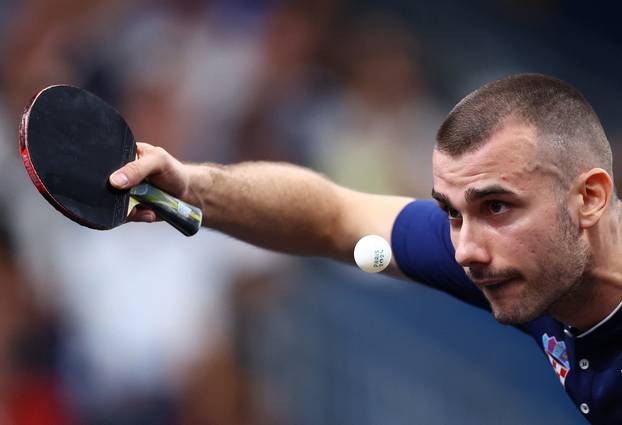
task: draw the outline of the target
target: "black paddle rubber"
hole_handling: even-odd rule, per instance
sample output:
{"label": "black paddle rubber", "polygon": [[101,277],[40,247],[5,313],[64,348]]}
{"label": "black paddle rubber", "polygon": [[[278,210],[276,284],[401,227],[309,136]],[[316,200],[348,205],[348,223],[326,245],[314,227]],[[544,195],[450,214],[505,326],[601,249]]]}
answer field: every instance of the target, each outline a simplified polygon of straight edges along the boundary
{"label": "black paddle rubber", "polygon": [[145,183],[151,189],[147,198],[144,190],[131,192],[112,188],[108,181],[110,174],[136,157],[136,143],[129,127],[121,115],[105,101],[85,90],[70,86],[58,85],[46,88],[36,95],[23,113],[19,135],[20,154],[31,179],[41,194],[59,211],[72,220],[87,227],[102,230],[111,229],[125,222],[131,197],[152,208],[184,234],[191,235],[197,232],[201,224],[201,211]]}

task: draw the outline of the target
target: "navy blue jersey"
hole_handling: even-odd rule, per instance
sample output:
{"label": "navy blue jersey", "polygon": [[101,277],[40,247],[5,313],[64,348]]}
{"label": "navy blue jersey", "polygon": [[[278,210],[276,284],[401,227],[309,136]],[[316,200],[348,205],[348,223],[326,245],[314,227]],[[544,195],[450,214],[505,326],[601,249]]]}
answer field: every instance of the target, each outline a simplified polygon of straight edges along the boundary
{"label": "navy blue jersey", "polygon": [[[608,317],[588,331],[582,333],[564,325],[550,316],[545,315],[517,327],[531,336],[546,356],[569,396],[590,423],[603,425],[622,424],[622,310],[619,305]],[[396,218],[392,233],[392,245],[394,256],[400,269],[409,277],[416,281],[448,293],[468,303],[490,311],[490,307],[482,292],[471,282],[454,258],[454,250],[450,238],[448,216],[432,201],[418,200],[407,205]]]}

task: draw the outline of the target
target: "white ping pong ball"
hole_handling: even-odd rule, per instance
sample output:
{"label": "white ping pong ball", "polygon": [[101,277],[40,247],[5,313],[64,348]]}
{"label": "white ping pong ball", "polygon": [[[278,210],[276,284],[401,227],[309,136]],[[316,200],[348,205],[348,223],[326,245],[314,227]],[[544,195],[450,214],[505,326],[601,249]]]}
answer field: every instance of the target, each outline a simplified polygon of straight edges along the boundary
{"label": "white ping pong ball", "polygon": [[389,264],[392,256],[392,252],[389,243],[383,238],[377,235],[367,235],[358,241],[354,249],[354,258],[357,265],[360,269],[368,273],[375,273],[383,271]]}

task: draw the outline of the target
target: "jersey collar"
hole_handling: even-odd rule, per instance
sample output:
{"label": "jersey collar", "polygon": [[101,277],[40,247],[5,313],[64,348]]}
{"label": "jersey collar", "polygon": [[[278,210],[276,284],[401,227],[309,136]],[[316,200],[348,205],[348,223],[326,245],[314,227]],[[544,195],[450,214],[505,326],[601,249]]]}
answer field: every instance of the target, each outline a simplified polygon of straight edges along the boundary
{"label": "jersey collar", "polygon": [[618,333],[622,333],[622,302],[620,302],[614,310],[607,316],[593,327],[587,330],[582,332],[578,329],[570,326],[568,326],[563,330],[566,334],[577,339],[586,337],[590,335],[597,338],[606,336],[608,337]]}

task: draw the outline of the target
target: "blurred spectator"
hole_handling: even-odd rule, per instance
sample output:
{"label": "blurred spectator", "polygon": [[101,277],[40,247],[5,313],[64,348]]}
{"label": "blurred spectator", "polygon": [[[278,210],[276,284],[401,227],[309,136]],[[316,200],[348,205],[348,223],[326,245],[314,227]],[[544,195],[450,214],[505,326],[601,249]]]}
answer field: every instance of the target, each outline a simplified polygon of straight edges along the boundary
{"label": "blurred spectator", "polygon": [[212,3],[189,1],[179,2],[169,1],[132,15],[118,38],[118,42],[108,47],[114,50],[114,65],[122,82],[123,90],[119,105],[138,139],[164,147],[181,159],[194,161],[221,160],[228,156],[233,133],[239,124],[241,114],[256,83],[261,42],[260,33],[261,28],[259,16],[236,15],[230,10],[226,13]]}
{"label": "blurred spectator", "polygon": [[47,85],[63,83],[83,84],[82,67],[89,63],[95,52],[99,52],[100,44],[110,36],[116,29],[122,15],[132,2],[128,3],[120,0],[60,0],[52,2],[44,0],[27,0],[20,2],[15,2],[7,12],[11,17],[4,29],[5,36],[2,41],[2,71],[3,91],[9,104],[12,113],[23,110],[25,100]]}
{"label": "blurred spectator", "polygon": [[71,425],[77,423],[75,413],[64,392],[58,370],[59,329],[54,319],[35,304],[29,287],[19,269],[14,257],[14,248],[6,216],[2,214],[0,218],[0,423],[10,425]]}
{"label": "blurred spectator", "polygon": [[426,91],[427,85],[419,63],[422,58],[422,50],[414,36],[396,17],[372,15],[358,18],[345,25],[334,51],[334,58],[342,84],[333,95],[322,99],[316,106],[315,116],[308,122],[309,146],[313,151],[316,166],[340,183],[356,189],[382,193],[393,193],[421,197],[429,195],[432,186],[430,160],[435,140],[435,132],[442,118],[435,106],[437,101]]}
{"label": "blurred spectator", "polygon": [[[227,289],[235,275],[248,267],[268,266],[276,257],[207,230],[189,241],[164,223],[151,226],[130,225],[108,232],[90,232],[70,222],[45,204],[22,171],[18,186],[3,190],[3,200],[11,203],[21,265],[25,274],[37,283],[38,300],[67,318],[59,359],[63,383],[85,423],[171,424],[177,417],[177,392],[189,368],[203,356],[210,358],[227,336]],[[33,1],[16,6],[16,20],[27,27],[36,26],[21,42],[9,37],[5,50],[12,52],[3,66],[3,82],[20,81],[6,90],[12,118],[1,145],[14,144],[16,115],[35,91],[46,85],[60,82],[86,86],[107,99],[112,100],[125,112],[137,138],[163,146],[186,160],[203,160],[228,147],[227,134],[240,106],[229,100],[238,99],[243,105],[245,88],[252,80],[255,57],[255,27],[242,20],[233,26],[210,14],[216,10],[202,2],[158,2],[144,9],[139,1],[121,5],[92,0],[73,9],[74,3],[69,0],[51,7],[47,2]],[[16,157],[9,155],[12,170],[16,170]],[[202,132],[208,128],[215,133]]]}
{"label": "blurred spectator", "polygon": [[322,0],[313,2],[298,0],[284,3],[266,16],[259,65],[257,71],[257,83],[252,92],[235,136],[231,160],[267,160],[309,163],[307,140],[303,123],[317,97],[321,95],[330,73],[323,58],[332,41],[330,37],[334,30],[336,18],[341,10],[341,1]]}

